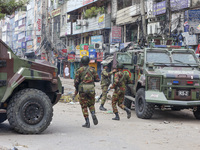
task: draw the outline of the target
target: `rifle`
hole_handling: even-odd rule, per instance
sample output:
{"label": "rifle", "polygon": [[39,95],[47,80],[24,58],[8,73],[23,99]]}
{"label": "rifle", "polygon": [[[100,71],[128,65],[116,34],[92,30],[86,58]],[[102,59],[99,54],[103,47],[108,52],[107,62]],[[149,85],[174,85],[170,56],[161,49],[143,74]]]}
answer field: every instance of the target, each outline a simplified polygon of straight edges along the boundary
{"label": "rifle", "polygon": [[[95,102],[99,102],[102,97],[103,92],[99,97],[97,101]],[[106,94],[112,89],[109,88],[106,93]]]}

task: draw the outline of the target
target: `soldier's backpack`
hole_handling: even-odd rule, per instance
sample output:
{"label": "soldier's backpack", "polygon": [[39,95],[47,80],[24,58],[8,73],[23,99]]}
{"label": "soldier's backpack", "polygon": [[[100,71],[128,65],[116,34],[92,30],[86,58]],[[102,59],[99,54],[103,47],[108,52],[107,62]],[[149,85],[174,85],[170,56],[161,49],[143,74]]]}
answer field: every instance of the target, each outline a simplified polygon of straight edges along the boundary
{"label": "soldier's backpack", "polygon": [[[88,84],[84,83],[80,83],[79,86],[78,91],[79,89],[79,93],[88,93],[96,91],[94,89],[94,86],[95,88],[94,83],[86,83]],[[88,73],[89,72],[91,76],[93,76],[90,71],[88,66],[84,71],[81,77],[81,80],[83,80],[87,72]]]}

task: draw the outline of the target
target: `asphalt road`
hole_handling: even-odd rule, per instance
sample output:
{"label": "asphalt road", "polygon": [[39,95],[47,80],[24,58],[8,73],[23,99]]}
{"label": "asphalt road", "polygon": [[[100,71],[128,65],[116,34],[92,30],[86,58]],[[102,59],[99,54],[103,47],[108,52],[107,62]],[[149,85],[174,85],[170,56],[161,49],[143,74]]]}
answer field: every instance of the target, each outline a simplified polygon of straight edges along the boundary
{"label": "asphalt road", "polygon": [[[199,140],[200,130],[199,121],[195,119],[191,111],[187,110],[181,111],[164,111],[156,110],[156,111],[152,119],[148,120],[138,119],[135,114],[134,110],[132,110],[132,117],[129,119],[126,118],[126,113],[119,108],[121,121],[113,121],[112,118],[114,115],[111,108],[111,100],[108,100],[105,106],[109,111],[103,112],[98,109],[100,103],[96,103],[96,111],[99,122],[98,126],[94,126],[90,117],[91,128],[87,129],[80,126],[85,123],[79,103],[64,103],[60,102],[54,106],[54,114],[52,123],[42,134],[34,135],[22,135],[15,132],[11,129],[7,121],[0,125],[0,149],[13,149],[14,147],[20,150],[65,150],[63,149],[72,150],[122,150],[120,149],[129,150],[188,150],[186,149],[195,150],[200,149],[200,144]],[[66,93],[74,90],[73,85],[73,80],[69,80],[63,79],[63,85],[64,83]],[[100,92],[100,87],[97,83],[97,96]],[[108,94],[112,94],[112,90],[111,92]]]}

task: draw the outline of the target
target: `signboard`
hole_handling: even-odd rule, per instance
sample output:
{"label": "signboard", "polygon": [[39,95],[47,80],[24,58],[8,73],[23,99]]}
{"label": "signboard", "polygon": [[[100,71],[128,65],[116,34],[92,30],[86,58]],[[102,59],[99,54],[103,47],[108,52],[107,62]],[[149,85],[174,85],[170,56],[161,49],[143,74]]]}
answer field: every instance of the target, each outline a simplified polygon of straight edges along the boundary
{"label": "signboard", "polygon": [[89,56],[89,52],[86,50],[80,50],[80,57],[82,58],[84,56]]}
{"label": "signboard", "polygon": [[103,60],[103,52],[97,52],[97,60],[98,62],[102,62]]}
{"label": "signboard", "polygon": [[89,49],[89,57],[91,60],[95,60],[97,58],[97,54],[95,49],[91,49],[90,51]]}
{"label": "signboard", "polygon": [[79,61],[81,61],[80,54],[77,55],[76,53],[75,57],[75,61],[81,62]]}
{"label": "signboard", "polygon": [[41,17],[38,16],[37,20],[36,21],[36,35],[41,35],[42,23]]}
{"label": "signboard", "polygon": [[41,37],[37,37],[37,43],[41,43]]}
{"label": "signboard", "polygon": [[186,25],[187,25],[187,22],[189,27],[188,32],[190,32],[190,34],[199,33],[200,33],[200,27],[199,29],[200,21],[200,9],[196,9],[198,10],[190,10],[186,11],[186,16],[184,17],[188,18]]}
{"label": "signboard", "polygon": [[94,1],[95,0],[83,0],[83,5],[85,5]]}
{"label": "signboard", "polygon": [[166,13],[166,2],[164,1],[162,2],[161,2],[154,4],[153,8],[154,7],[153,13],[154,15],[158,15]]}
{"label": "signboard", "polygon": [[27,47],[27,50],[30,49],[34,48],[33,47],[33,41],[27,41],[27,45],[26,43]]}
{"label": "signboard", "polygon": [[[182,9],[190,7],[190,0],[170,0],[171,10],[173,11]],[[166,13],[166,1],[164,1],[154,4],[154,9],[153,13],[154,15],[158,15]]]}
{"label": "signboard", "polygon": [[112,40],[110,41],[113,43],[120,43],[121,41],[121,27],[115,26],[113,26],[111,32],[112,36]]}
{"label": "signboard", "polygon": [[84,50],[88,50],[88,45],[84,45]]}
{"label": "signboard", "polygon": [[[87,50],[83,48],[86,48],[85,45],[88,45],[88,44],[80,44],[80,50]],[[87,49],[88,50],[88,49]]]}
{"label": "signboard", "polygon": [[67,53],[67,49],[62,49],[63,54],[64,53]]}
{"label": "signboard", "polygon": [[98,20],[98,26],[100,27],[104,25],[105,19],[105,14],[104,14],[100,16]]}
{"label": "signboard", "polygon": [[103,41],[103,36],[102,35],[99,35],[95,36],[91,36],[91,44],[96,43],[102,43]]}
{"label": "signboard", "polygon": [[75,60],[75,54],[68,54],[68,60]]}

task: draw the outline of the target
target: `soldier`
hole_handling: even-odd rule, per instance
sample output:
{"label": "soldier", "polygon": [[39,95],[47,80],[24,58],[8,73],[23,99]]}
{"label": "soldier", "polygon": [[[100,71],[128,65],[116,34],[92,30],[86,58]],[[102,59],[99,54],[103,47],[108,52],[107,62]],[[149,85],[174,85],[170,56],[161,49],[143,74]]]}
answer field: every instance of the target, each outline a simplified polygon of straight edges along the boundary
{"label": "soldier", "polygon": [[103,64],[103,70],[101,74],[101,85],[102,93],[101,104],[99,108],[100,110],[105,111],[108,109],[104,108],[104,105],[107,98],[107,91],[109,86],[111,82],[110,80],[110,76],[115,72],[116,72],[116,70],[110,71],[112,72],[107,72],[108,67],[107,65],[109,64]]}
{"label": "soldier", "polygon": [[117,71],[119,72],[115,73],[114,82],[112,86],[109,88],[114,89],[115,89],[115,90],[112,97],[112,105],[113,111],[115,114],[115,118],[111,118],[114,120],[120,120],[117,107],[116,105],[118,102],[118,106],[123,109],[127,112],[127,118],[129,119],[131,116],[131,110],[126,107],[126,106],[122,104],[124,100],[125,91],[126,87],[126,84],[131,83],[132,83],[132,82],[128,74],[124,72],[123,71],[123,64],[118,64],[117,67]]}
{"label": "soldier", "polygon": [[98,123],[97,116],[96,118],[95,111],[95,105],[94,107],[95,101],[95,95],[94,82],[98,82],[100,81],[99,77],[97,73],[93,68],[88,66],[89,62],[89,57],[87,56],[83,56],[81,60],[81,62],[83,66],[77,70],[74,81],[75,91],[75,95],[77,95],[79,91],[79,99],[83,114],[84,117],[86,122],[82,127],[90,128],[90,124],[88,114],[88,109],[87,109],[88,107],[91,113],[94,125],[97,125]]}

